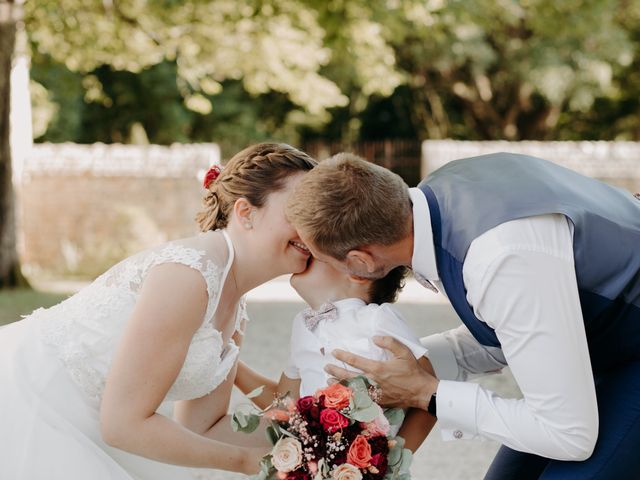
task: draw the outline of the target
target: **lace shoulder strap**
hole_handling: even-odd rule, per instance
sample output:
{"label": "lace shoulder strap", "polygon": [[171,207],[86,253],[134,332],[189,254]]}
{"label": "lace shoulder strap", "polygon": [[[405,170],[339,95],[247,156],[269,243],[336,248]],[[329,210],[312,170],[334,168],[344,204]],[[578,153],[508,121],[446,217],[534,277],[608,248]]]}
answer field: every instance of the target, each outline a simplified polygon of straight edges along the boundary
{"label": "lace shoulder strap", "polygon": [[151,269],[156,266],[169,263],[181,264],[189,267],[199,272],[205,280],[208,297],[208,303],[204,321],[210,320],[217,305],[221,289],[233,259],[233,249],[224,231],[222,236],[225,240],[215,238],[216,232],[206,232],[197,236],[181,240],[172,241],[130,257],[113,267],[95,281],[109,287],[117,287],[136,295]]}

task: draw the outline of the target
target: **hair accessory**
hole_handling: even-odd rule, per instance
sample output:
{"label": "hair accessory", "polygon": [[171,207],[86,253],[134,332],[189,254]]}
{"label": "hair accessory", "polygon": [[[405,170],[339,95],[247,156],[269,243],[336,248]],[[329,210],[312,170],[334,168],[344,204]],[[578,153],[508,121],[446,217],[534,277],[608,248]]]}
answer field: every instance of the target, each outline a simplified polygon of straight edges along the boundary
{"label": "hair accessory", "polygon": [[222,172],[222,167],[219,165],[214,165],[206,172],[203,184],[204,188],[208,189],[211,184],[219,177]]}

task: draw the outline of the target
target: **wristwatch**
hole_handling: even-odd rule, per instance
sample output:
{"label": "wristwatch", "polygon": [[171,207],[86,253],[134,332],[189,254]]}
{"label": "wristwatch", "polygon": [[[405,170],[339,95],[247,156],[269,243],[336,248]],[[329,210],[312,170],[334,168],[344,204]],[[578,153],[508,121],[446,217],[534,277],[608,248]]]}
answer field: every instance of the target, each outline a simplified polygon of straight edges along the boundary
{"label": "wristwatch", "polygon": [[436,405],[436,393],[433,393],[428,404],[427,411],[430,415],[437,418]]}

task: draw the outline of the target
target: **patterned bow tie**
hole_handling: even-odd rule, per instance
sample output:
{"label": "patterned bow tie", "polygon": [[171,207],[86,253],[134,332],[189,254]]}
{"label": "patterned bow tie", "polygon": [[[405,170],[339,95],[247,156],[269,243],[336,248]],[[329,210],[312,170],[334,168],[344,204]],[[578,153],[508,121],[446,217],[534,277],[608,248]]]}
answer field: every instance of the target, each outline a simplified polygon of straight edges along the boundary
{"label": "patterned bow tie", "polygon": [[332,303],[328,302],[323,304],[316,310],[311,308],[307,308],[301,312],[305,325],[310,331],[314,331],[318,324],[323,321],[335,321],[337,318],[337,307]]}
{"label": "patterned bow tie", "polygon": [[414,277],[419,284],[435,293],[438,293],[438,289],[428,280],[422,275],[419,273],[415,271],[413,271],[413,273]]}

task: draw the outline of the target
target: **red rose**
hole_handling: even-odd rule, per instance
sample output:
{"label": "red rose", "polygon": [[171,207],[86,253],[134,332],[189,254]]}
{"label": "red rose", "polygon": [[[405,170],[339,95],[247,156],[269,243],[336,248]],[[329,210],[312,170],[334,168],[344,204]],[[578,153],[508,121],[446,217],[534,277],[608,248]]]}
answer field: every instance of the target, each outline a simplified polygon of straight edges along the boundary
{"label": "red rose", "polygon": [[303,471],[297,470],[293,472],[289,472],[286,477],[286,480],[311,480],[311,475],[308,473]]}
{"label": "red rose", "polygon": [[378,470],[378,474],[382,477],[386,474],[388,467],[388,461],[387,456],[379,453],[372,456],[370,462],[372,466]]}
{"label": "red rose", "polygon": [[362,435],[358,435],[350,446],[347,456],[347,461],[352,464],[360,468],[366,468],[370,463],[372,457],[371,454],[371,447],[368,442],[366,437]]}
{"label": "red rose", "polygon": [[385,456],[389,453],[389,446],[388,444],[389,440],[384,436],[377,436],[369,439],[369,443],[372,449],[372,453],[377,454],[379,453]]}
{"label": "red rose", "polygon": [[335,410],[331,409],[324,409],[320,414],[320,421],[323,427],[327,432],[331,433],[346,427],[349,425],[349,420],[343,415],[339,412]]}
{"label": "red rose", "polygon": [[297,408],[300,413],[303,414],[310,410],[314,405],[315,401],[314,397],[310,396],[305,396],[300,398],[299,398],[297,402]]}

